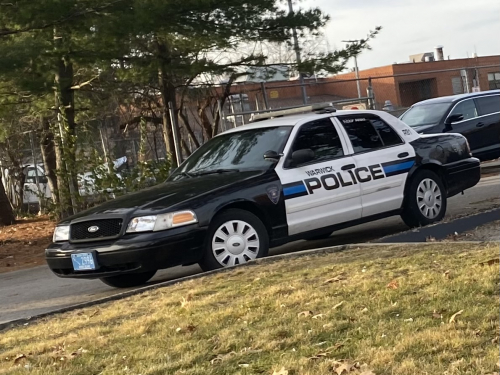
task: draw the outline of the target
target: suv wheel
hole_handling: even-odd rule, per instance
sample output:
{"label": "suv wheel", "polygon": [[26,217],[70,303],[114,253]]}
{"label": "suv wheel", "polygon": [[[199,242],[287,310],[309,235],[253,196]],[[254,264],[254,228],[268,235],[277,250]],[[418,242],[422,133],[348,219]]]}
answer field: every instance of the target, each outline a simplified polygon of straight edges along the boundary
{"label": "suv wheel", "polygon": [[417,227],[429,225],[442,220],[446,212],[447,204],[446,190],[441,180],[437,174],[428,170],[422,170],[417,172],[411,181],[407,192],[406,203],[401,216],[404,222],[410,227]]}
{"label": "suv wheel", "polygon": [[101,281],[107,285],[117,288],[126,288],[139,286],[144,284],[148,281],[155,275],[157,271],[156,270],[150,271],[142,273],[127,274],[123,275],[113,276],[100,278]]}
{"label": "suv wheel", "polygon": [[242,264],[254,259],[263,257],[268,254],[269,246],[269,239],[267,231],[261,220],[256,216],[250,212],[238,209],[229,209],[214,218],[209,229],[205,245],[205,250],[203,259],[200,263],[201,268],[206,271]]}

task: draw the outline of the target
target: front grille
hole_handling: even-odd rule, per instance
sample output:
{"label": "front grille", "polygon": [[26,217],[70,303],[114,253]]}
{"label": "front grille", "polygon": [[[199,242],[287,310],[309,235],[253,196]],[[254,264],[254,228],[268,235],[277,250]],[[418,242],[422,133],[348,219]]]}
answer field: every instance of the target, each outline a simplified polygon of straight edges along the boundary
{"label": "front grille", "polygon": [[71,225],[70,230],[70,240],[85,240],[106,239],[116,237],[119,235],[122,228],[123,223],[123,219],[107,219],[103,220],[96,220],[77,223]]}

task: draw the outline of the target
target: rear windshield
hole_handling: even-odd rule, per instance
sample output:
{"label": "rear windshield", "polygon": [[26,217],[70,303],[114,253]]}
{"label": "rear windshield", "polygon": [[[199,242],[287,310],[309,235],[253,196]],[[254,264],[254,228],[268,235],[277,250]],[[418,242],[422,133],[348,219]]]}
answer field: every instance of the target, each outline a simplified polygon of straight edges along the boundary
{"label": "rear windshield", "polygon": [[412,107],[405,113],[400,118],[403,122],[412,127],[416,127],[420,126],[436,124],[439,123],[449,108],[451,103],[434,103],[430,104],[417,105]]}

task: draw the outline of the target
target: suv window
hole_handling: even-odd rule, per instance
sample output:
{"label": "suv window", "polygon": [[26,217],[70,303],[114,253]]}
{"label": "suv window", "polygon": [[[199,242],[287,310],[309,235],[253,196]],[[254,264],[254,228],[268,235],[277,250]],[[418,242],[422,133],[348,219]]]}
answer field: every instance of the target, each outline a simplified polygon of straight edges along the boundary
{"label": "suv window", "polygon": [[355,153],[359,153],[371,151],[385,147],[395,146],[403,143],[400,137],[391,127],[378,117],[371,118],[359,117],[344,117],[339,119],[343,125],[349,137]]}
{"label": "suv window", "polygon": [[339,135],[332,122],[329,118],[326,118],[310,122],[302,126],[297,134],[292,147],[292,152],[304,149],[310,149],[314,151],[315,155],[314,162],[316,163],[325,161],[340,157],[344,155],[344,153]]}
{"label": "suv window", "polygon": [[485,115],[496,113],[500,112],[500,95],[493,95],[495,96],[491,96],[481,97],[477,99],[476,100],[477,104],[479,113],[480,116]]}
{"label": "suv window", "polygon": [[457,104],[455,108],[450,112],[449,116],[456,114],[462,114],[463,116],[463,121],[465,120],[469,120],[477,117],[478,115],[476,107],[474,100],[470,99],[469,100],[465,100]]}

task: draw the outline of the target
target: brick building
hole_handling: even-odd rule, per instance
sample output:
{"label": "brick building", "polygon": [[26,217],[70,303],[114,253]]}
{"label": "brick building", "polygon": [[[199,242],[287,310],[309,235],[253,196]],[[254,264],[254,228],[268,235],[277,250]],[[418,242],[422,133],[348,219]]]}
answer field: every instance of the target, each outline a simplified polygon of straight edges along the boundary
{"label": "brick building", "polygon": [[[389,99],[395,107],[404,108],[422,100],[478,90],[482,91],[500,88],[500,55],[450,60],[413,62],[396,64],[359,71],[361,95],[365,96],[370,78],[378,108],[382,108],[384,102]],[[311,102],[317,102],[343,99],[358,98],[355,73],[351,72],[327,78],[306,81],[307,94]],[[266,83],[266,93],[270,107],[277,108],[302,104],[301,89],[297,82],[280,81]],[[254,103],[258,102],[262,103],[262,84],[247,83],[243,85],[233,87],[232,92],[247,94],[250,107],[257,107]]]}

